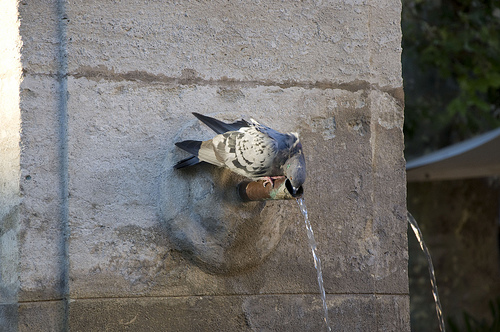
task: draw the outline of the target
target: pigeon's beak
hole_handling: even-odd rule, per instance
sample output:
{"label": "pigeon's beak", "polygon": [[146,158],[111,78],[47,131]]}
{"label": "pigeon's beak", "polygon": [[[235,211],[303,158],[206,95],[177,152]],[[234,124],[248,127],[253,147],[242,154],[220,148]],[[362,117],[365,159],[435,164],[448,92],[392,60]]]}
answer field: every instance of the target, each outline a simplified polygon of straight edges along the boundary
{"label": "pigeon's beak", "polygon": [[303,195],[303,188],[302,186],[296,187],[294,187],[289,179],[286,179],[285,184],[286,189],[290,195],[294,198],[296,198]]}

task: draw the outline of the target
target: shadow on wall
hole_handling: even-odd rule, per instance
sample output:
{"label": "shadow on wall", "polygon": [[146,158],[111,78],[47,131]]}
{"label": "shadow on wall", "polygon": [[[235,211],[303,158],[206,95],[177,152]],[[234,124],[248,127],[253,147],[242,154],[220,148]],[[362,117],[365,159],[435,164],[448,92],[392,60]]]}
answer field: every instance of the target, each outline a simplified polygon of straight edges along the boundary
{"label": "shadow on wall", "polygon": [[290,221],[285,219],[280,202],[267,202],[261,201],[243,202],[238,193],[238,185],[244,178],[227,170],[207,164],[201,164],[191,168],[175,170],[169,162],[180,158],[172,155],[178,151],[173,149],[165,159],[160,177],[159,210],[172,243],[176,249],[180,251],[198,265],[211,273],[231,274],[241,272],[260,264],[272,251],[278,243]]}

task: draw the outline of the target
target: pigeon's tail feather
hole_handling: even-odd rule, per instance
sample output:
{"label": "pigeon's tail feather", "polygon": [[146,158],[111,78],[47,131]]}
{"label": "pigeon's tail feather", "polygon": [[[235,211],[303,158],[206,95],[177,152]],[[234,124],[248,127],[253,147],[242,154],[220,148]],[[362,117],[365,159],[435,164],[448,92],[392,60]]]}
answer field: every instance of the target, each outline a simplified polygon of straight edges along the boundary
{"label": "pigeon's tail feather", "polygon": [[225,123],[216,119],[198,113],[194,112],[192,114],[218,134],[222,134],[229,131],[236,131],[243,127],[247,127],[251,124],[244,120],[240,120],[233,123]]}
{"label": "pigeon's tail feather", "polygon": [[176,142],[175,145],[180,148],[194,155],[195,156],[197,156],[199,151],[201,147],[202,141],[189,140],[185,140],[187,141]]}
{"label": "pigeon's tail feather", "polygon": [[201,162],[198,157],[194,156],[192,156],[178,162],[174,167],[176,169],[182,168],[190,166],[197,164]]}

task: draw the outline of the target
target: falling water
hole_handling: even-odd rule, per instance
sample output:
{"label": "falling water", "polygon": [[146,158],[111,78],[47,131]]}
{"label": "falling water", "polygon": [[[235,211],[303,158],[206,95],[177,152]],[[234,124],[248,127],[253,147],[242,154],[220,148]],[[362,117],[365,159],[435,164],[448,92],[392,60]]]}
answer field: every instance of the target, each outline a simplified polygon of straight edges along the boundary
{"label": "falling water", "polygon": [[317,278],[321,296],[323,302],[324,318],[325,324],[326,322],[327,331],[331,331],[330,324],[329,326],[328,312],[325,289],[324,289],[322,273],[321,264],[320,258],[318,257],[316,252],[317,248],[317,244],[315,240],[313,231],[308,216],[307,208],[305,204],[304,198],[297,198],[298,205],[304,217],[307,233],[309,245],[311,249],[314,260],[314,265],[316,269],[317,273]]}
{"label": "falling water", "polygon": [[416,221],[412,215],[408,211],[408,221],[410,224],[424,254],[426,257],[428,264],[428,268],[430,276],[430,280],[432,288],[432,291],[436,307],[436,311],[439,323],[440,331],[445,332],[445,326],[443,314],[438,292],[434,269],[431,257],[426,245],[423,239],[421,231]]}

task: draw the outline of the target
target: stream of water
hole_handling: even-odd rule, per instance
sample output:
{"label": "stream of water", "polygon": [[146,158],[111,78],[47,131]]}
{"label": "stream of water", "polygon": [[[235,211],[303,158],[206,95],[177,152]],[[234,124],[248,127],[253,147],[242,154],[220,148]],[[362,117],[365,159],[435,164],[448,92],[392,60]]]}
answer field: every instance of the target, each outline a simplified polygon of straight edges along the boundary
{"label": "stream of water", "polygon": [[328,309],[326,299],[326,295],[323,283],[321,264],[320,258],[317,255],[317,244],[315,240],[313,230],[309,220],[308,215],[307,208],[305,204],[304,198],[298,198],[297,200],[300,210],[304,216],[308,239],[309,245],[312,252],[313,257],[314,261],[314,265],[317,272],[317,278],[321,296],[323,303],[324,317],[324,321],[326,325],[328,332],[332,331],[329,324],[328,313]]}
{"label": "stream of water", "polygon": [[424,254],[427,259],[431,285],[432,289],[432,293],[434,298],[439,325],[440,331],[445,332],[445,324],[443,315],[442,308],[439,297],[434,269],[431,257],[427,247],[423,239],[421,231],[416,221],[409,211],[407,215],[408,220]]}
{"label": "stream of water", "polygon": [[[321,266],[321,261],[317,254],[317,244],[314,237],[314,233],[308,217],[308,213],[304,198],[298,198],[297,200],[300,210],[304,217],[306,229],[307,230],[308,242],[313,256],[315,268],[317,272],[317,277],[321,298],[322,298],[324,314],[324,320],[328,332],[332,331],[329,323],[327,302],[326,301],[326,295],[323,283],[322,271]],[[423,240],[422,234],[417,222],[412,215],[408,211],[408,220],[424,254],[427,260],[431,286],[436,308],[436,310],[440,331],[445,332],[445,324],[441,305],[438,292],[435,274],[431,256],[425,243]]]}

